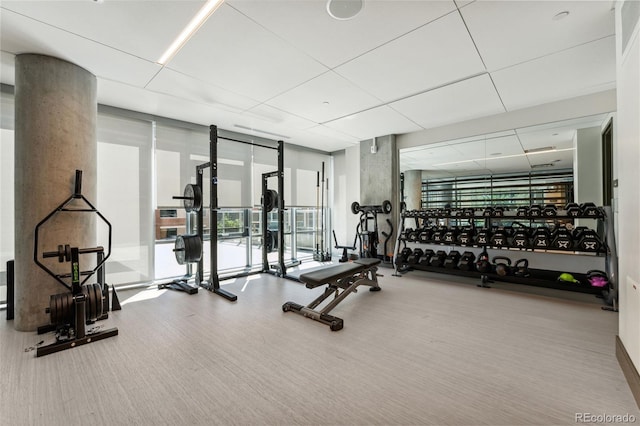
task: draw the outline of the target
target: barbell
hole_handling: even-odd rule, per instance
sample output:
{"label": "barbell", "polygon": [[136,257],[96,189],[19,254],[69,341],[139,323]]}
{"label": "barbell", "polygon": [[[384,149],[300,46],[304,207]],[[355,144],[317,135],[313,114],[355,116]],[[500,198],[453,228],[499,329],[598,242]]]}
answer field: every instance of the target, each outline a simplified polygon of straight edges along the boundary
{"label": "barbell", "polygon": [[183,205],[186,212],[198,212],[202,207],[202,192],[201,188],[197,185],[191,184],[187,184],[184,189],[183,196],[174,196],[171,198],[176,199],[183,200]]}
{"label": "barbell", "polygon": [[173,250],[178,264],[183,265],[189,263],[195,263],[200,261],[202,257],[202,242],[199,236],[195,234],[191,235],[180,235],[176,237]]}

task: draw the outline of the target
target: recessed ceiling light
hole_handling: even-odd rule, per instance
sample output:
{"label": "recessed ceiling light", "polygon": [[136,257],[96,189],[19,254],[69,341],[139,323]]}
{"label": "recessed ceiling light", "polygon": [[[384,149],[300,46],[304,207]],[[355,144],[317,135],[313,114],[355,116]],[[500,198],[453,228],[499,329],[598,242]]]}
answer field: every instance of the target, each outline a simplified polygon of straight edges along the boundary
{"label": "recessed ceiling light", "polygon": [[325,101],[321,104],[323,104],[323,106],[328,106],[331,104],[327,101]]}
{"label": "recessed ceiling light", "polygon": [[500,152],[497,152],[489,154],[491,156],[495,156],[502,155],[502,153]]}
{"label": "recessed ceiling light", "polygon": [[353,18],[360,13],[364,5],[364,0],[328,0],[326,8],[329,15],[335,19],[340,20],[348,20]]}
{"label": "recessed ceiling light", "polygon": [[563,19],[569,16],[570,12],[568,11],[562,11],[558,13],[552,18],[555,21]]}
{"label": "recessed ceiling light", "polygon": [[544,152],[550,152],[555,150],[555,147],[551,146],[546,146],[548,147],[543,147],[531,149],[526,149],[523,151],[527,154],[539,153]]}
{"label": "recessed ceiling light", "polygon": [[552,136],[557,136],[560,134],[558,133],[553,133]]}
{"label": "recessed ceiling light", "polygon": [[551,163],[545,163],[543,164],[539,164],[531,165],[532,170],[533,169],[540,168],[553,167],[553,164]]}

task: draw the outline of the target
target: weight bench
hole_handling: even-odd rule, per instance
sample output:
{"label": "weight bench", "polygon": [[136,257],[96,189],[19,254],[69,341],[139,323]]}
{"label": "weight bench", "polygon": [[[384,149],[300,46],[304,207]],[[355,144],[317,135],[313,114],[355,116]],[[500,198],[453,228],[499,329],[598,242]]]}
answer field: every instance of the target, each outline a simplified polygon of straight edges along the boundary
{"label": "weight bench", "polygon": [[[300,280],[310,289],[327,284],[327,288],[319,297],[306,306],[303,306],[293,302],[286,302],[282,307],[284,312],[294,312],[330,326],[331,331],[337,331],[343,328],[343,319],[327,314],[352,292],[356,292],[359,285],[370,285],[370,291],[381,291],[377,279],[377,265],[381,263],[380,259],[374,258],[362,258],[349,263],[343,263],[300,275]],[[335,294],[334,299],[320,310],[315,309],[332,294]]]}

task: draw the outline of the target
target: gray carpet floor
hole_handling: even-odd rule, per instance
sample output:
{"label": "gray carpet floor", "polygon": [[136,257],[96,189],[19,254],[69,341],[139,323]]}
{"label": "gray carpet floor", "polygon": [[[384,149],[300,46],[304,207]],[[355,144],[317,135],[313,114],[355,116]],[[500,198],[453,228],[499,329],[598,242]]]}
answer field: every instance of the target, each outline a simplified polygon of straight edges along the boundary
{"label": "gray carpet floor", "polygon": [[345,300],[331,313],[344,319],[345,329],[332,333],[327,326],[280,309],[285,301],[307,304],[321,291],[266,274],[229,281],[224,288],[239,295],[235,304],[204,290],[194,295],[153,288],[118,293],[124,308],[97,324],[103,328],[118,327],[118,336],[37,359],[31,347],[43,339],[48,343],[53,336],[15,331],[11,321],[0,320],[0,424],[5,425],[295,425],[575,425],[577,415],[632,415],[640,422],[640,414],[614,355],[618,314],[601,310],[598,301],[589,296],[550,291],[528,293],[504,284],[485,290],[461,279],[417,272],[401,277],[391,277],[391,271],[382,269],[381,292],[369,292],[365,286]]}

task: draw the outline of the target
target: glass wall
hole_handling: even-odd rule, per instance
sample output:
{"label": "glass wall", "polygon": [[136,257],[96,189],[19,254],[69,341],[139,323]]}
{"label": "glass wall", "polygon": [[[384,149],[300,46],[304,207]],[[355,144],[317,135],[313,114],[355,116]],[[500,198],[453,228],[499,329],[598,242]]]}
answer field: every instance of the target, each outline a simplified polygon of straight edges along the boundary
{"label": "glass wall", "polygon": [[[106,265],[107,282],[116,286],[164,280],[184,275],[187,267],[177,264],[172,248],[177,235],[195,233],[195,213],[188,216],[180,200],[174,200],[173,196],[181,195],[187,183],[196,183],[196,166],[209,162],[209,127],[101,106],[98,110],[97,134],[98,140],[97,200],[90,200],[112,225],[112,253]],[[218,144],[218,209],[215,226],[219,242],[218,270],[223,277],[226,271],[262,269],[262,251],[267,249],[269,262],[277,262],[277,211],[269,212],[268,219],[269,240],[262,242],[261,196],[262,174],[277,171],[277,150],[221,139]],[[325,161],[328,176],[329,155],[293,145],[285,144],[285,218],[283,230],[285,241],[285,262],[312,258],[318,239],[320,188],[316,187],[317,175]],[[13,95],[10,87],[4,85],[1,99],[0,163],[0,304],[6,301],[6,261],[14,257],[14,164]],[[210,174],[208,168],[203,172],[204,245],[205,274],[209,274],[209,190]],[[277,147],[275,141],[219,130],[220,136]],[[106,245],[106,228],[98,227],[97,244]],[[268,188],[277,190],[277,178],[268,178]],[[330,217],[325,201],[325,218]]]}

